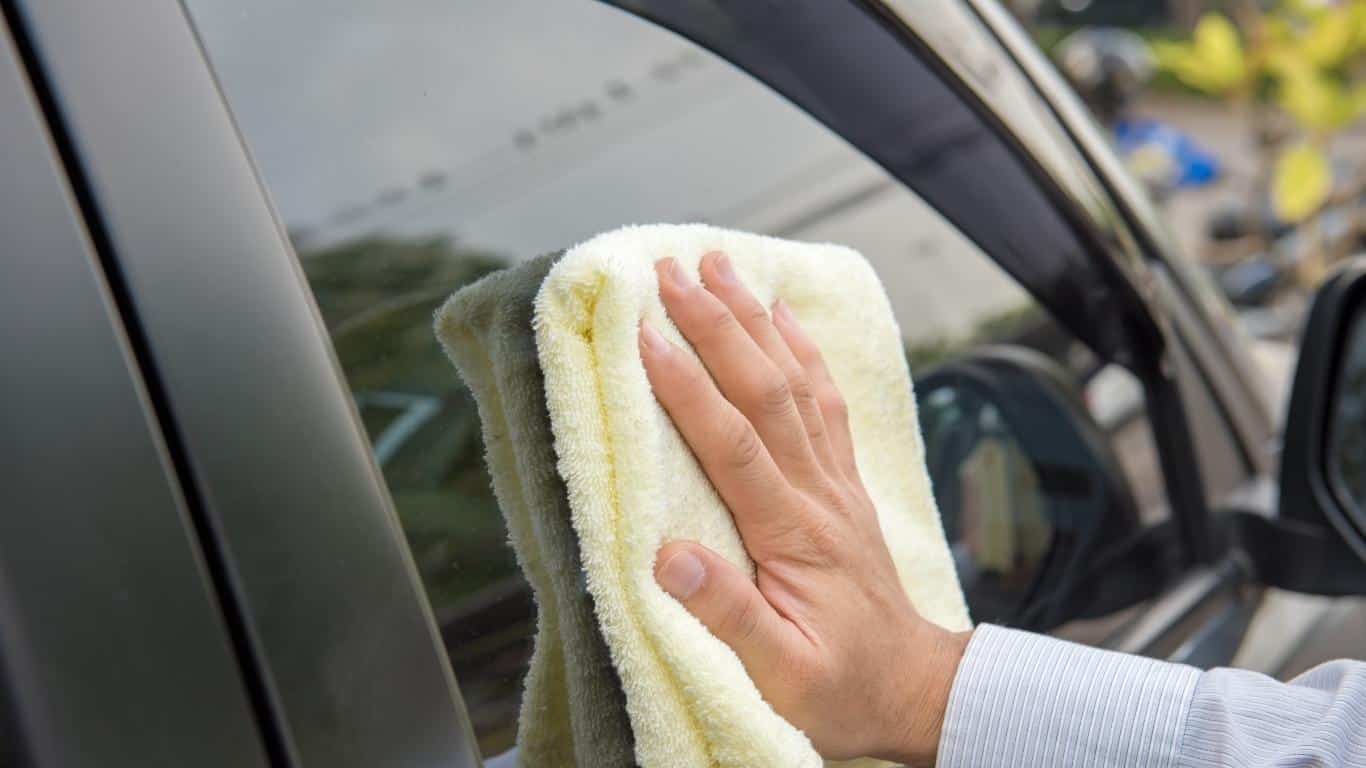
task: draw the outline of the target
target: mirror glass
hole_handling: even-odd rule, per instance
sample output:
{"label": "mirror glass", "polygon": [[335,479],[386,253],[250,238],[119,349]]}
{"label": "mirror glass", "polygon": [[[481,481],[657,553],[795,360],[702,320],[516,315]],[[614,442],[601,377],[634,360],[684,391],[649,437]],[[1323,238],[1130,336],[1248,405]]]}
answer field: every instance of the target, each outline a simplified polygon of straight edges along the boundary
{"label": "mirror glass", "polygon": [[[927,467],[963,589],[974,619],[1036,630],[1054,629],[1072,620],[1100,618],[1139,602],[1162,577],[1152,558],[1129,556],[1144,527],[1113,443],[1113,431],[1100,426],[1081,398],[1072,395],[1057,364],[1026,350],[996,346],[931,369],[916,385]],[[1109,578],[1099,581],[1090,576],[1102,561]]]}
{"label": "mirror glass", "polygon": [[1012,618],[1031,590],[1052,544],[1055,529],[1047,517],[1037,469],[1004,419],[996,404],[967,389],[946,386],[926,393],[919,406],[929,472],[959,575],[976,621],[1004,621]]}
{"label": "mirror glass", "polygon": [[1327,465],[1331,481],[1342,503],[1354,512],[1359,522],[1366,507],[1366,303],[1359,306],[1348,327],[1345,344],[1341,352],[1340,365],[1329,414],[1329,435]]}

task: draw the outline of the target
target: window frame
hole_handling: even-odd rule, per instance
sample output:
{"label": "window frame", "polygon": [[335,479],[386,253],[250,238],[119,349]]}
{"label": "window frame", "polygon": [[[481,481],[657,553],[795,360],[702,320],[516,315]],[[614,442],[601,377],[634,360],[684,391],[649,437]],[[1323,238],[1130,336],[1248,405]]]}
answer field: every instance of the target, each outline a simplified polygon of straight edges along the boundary
{"label": "window frame", "polygon": [[1005,9],[988,0],[964,0],[1025,75],[1038,96],[1052,112],[1082,161],[1091,168],[1115,209],[1132,233],[1160,283],[1156,288],[1173,294],[1166,304],[1183,310],[1169,320],[1192,351],[1201,384],[1219,405],[1220,415],[1240,446],[1249,474],[1263,475],[1276,472],[1274,442],[1277,430],[1264,387],[1259,386],[1259,371],[1247,348],[1249,337],[1235,325],[1231,307],[1189,259],[1184,258],[1151,199],[1131,175],[1075,92]]}

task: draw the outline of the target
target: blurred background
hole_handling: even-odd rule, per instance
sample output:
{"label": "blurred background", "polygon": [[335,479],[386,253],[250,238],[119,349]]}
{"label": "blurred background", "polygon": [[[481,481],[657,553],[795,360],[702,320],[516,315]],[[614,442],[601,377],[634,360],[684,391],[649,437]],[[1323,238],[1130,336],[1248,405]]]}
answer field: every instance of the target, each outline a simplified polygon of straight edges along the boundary
{"label": "blurred background", "polygon": [[1362,238],[1363,131],[1360,119],[1366,106],[1366,3],[1306,0],[1202,2],[1198,0],[1014,0],[1007,4],[1075,87],[1112,136],[1128,164],[1162,206],[1185,252],[1210,271],[1256,337],[1293,341],[1308,294],[1335,262],[1358,249]]}

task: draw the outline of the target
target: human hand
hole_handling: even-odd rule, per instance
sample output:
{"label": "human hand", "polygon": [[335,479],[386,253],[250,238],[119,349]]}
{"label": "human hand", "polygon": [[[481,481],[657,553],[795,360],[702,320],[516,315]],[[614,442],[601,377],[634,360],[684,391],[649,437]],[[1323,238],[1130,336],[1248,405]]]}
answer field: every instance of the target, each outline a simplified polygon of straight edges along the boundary
{"label": "human hand", "polygon": [[871,500],[859,477],[844,403],[815,346],[786,307],[776,303],[771,315],[740,282],[723,253],[708,253],[701,262],[702,286],[691,280],[671,258],[656,263],[661,296],[667,312],[701,358],[701,366],[644,322],[640,329],[640,354],[653,389],[731,512],[757,572],[757,581],[695,541],[668,542],[658,552],[655,572],[658,583],[738,655],[760,692],[776,711],[805,732],[822,755],[830,760],[869,756],[924,764],[934,760],[951,684],[970,633],[952,633],[920,617],[902,589]]}

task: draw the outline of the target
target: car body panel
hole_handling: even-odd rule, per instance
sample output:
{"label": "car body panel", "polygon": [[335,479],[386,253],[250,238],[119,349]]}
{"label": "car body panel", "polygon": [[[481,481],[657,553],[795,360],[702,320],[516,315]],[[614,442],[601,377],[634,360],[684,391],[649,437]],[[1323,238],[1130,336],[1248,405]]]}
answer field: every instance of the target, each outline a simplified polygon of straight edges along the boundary
{"label": "car body panel", "polygon": [[240,668],[153,408],[73,192],[4,22],[0,22],[0,223],[0,367],[0,430],[7,443],[0,469],[5,508],[0,517],[0,699],[0,764],[82,766],[266,766],[266,754]]}

